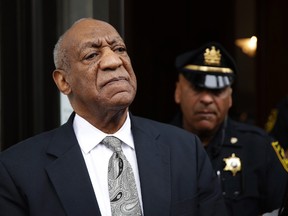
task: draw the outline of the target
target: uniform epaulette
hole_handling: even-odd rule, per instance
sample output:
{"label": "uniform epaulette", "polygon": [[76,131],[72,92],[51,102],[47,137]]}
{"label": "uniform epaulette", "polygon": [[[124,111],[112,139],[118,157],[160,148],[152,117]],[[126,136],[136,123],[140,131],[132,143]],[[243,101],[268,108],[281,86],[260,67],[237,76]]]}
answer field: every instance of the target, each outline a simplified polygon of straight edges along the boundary
{"label": "uniform epaulette", "polygon": [[244,131],[244,132],[246,131],[252,133],[258,134],[262,136],[269,136],[267,132],[263,129],[259,127],[252,125],[242,123],[238,122],[236,123],[238,123],[237,126],[238,131]]}
{"label": "uniform epaulette", "polygon": [[285,151],[281,145],[280,145],[278,141],[275,141],[271,143],[273,148],[274,148],[275,152],[276,152],[277,156],[279,159],[281,163],[286,171],[287,173],[288,171],[288,159],[285,155]]}

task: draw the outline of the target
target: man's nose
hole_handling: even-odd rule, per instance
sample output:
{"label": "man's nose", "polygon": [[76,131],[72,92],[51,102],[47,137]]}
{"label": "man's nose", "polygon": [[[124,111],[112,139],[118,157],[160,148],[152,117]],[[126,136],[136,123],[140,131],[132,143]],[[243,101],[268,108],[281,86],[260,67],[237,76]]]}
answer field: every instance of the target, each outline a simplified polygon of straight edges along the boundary
{"label": "man's nose", "polygon": [[101,69],[104,70],[114,70],[122,65],[122,61],[118,54],[114,52],[114,51],[109,48],[105,48],[103,51],[102,58],[101,56],[100,64],[99,64]]}

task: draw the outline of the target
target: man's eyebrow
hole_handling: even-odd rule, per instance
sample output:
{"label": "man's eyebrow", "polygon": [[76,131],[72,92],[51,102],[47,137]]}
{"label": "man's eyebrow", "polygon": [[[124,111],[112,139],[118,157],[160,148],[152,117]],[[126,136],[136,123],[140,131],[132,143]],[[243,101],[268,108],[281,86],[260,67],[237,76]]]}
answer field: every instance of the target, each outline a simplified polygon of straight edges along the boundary
{"label": "man's eyebrow", "polygon": [[[102,44],[102,42],[100,41],[88,41],[86,42],[85,42],[79,46],[79,49],[80,51],[85,49],[88,48],[100,48]],[[120,38],[122,37],[117,37],[115,38],[110,39],[108,38],[106,39],[107,43],[111,45],[119,43],[124,43],[124,41]]]}
{"label": "man's eyebrow", "polygon": [[101,42],[89,41],[87,42],[86,42],[82,44],[79,46],[79,50],[81,51],[87,48],[97,48],[101,47],[102,42],[101,44]]}

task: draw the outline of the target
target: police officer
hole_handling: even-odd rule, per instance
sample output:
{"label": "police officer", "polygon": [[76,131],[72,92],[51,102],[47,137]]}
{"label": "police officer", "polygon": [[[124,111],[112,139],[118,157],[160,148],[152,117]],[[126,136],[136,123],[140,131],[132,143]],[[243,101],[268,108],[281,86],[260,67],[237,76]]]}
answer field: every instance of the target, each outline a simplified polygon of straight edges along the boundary
{"label": "police officer", "polygon": [[237,122],[228,117],[228,112],[232,105],[232,85],[235,79],[237,72],[236,64],[233,59],[223,47],[220,43],[211,42],[195,50],[179,55],[176,59],[175,64],[179,73],[175,91],[175,101],[179,106],[180,110],[171,124],[181,127],[198,135],[206,149],[209,156],[222,188],[228,211],[230,216],[256,216],[280,208],[286,182],[287,174],[284,168],[285,162],[283,149],[263,130],[255,126]]}

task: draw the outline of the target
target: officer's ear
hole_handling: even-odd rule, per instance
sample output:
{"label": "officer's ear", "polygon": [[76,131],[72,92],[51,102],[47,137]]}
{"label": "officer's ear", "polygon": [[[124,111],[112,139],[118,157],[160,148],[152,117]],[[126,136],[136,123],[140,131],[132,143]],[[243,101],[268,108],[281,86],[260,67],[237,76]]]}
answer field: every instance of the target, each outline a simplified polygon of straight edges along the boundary
{"label": "officer's ear", "polygon": [[181,98],[180,100],[181,96],[181,89],[179,80],[176,82],[174,94],[174,99],[176,104],[180,104]]}
{"label": "officer's ear", "polygon": [[233,103],[232,96],[233,90],[230,86],[229,88],[230,94],[229,107],[230,108],[231,108]]}
{"label": "officer's ear", "polygon": [[59,90],[59,91],[66,95],[68,95],[71,91],[71,89],[68,80],[67,82],[68,73],[61,69],[55,69],[53,72],[52,76],[53,76],[54,81],[57,86]]}
{"label": "officer's ear", "polygon": [[175,86],[174,97],[174,101],[175,99],[176,104],[180,104],[181,103],[182,89],[184,87],[188,84],[185,83],[188,82],[181,73],[180,75],[179,73],[178,78],[178,79]]}

